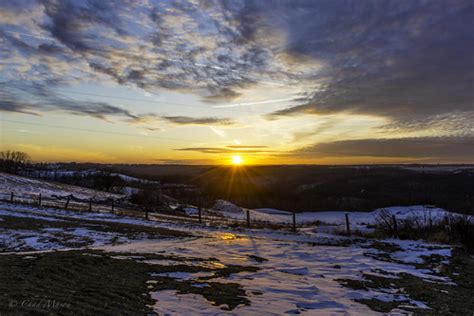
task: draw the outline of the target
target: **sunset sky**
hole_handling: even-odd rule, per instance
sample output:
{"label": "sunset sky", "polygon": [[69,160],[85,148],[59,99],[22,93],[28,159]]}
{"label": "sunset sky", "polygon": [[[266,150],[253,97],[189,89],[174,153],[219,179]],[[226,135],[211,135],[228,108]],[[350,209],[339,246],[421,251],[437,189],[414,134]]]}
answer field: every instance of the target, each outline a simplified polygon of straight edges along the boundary
{"label": "sunset sky", "polygon": [[474,0],[393,1],[343,0],[233,1],[130,1],[7,1],[0,0],[0,148],[26,151],[37,161],[218,164],[230,162],[237,155],[249,164],[304,163],[339,164],[369,163],[474,163]]}

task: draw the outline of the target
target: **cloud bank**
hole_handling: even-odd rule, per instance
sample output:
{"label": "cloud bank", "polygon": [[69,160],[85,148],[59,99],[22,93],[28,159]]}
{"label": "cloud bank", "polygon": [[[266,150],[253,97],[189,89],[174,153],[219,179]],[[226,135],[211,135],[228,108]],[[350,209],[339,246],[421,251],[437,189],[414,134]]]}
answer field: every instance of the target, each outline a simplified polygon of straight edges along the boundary
{"label": "cloud bank", "polygon": [[339,141],[319,144],[299,150],[297,155],[320,157],[342,157],[346,156],[367,157],[398,157],[420,159],[427,159],[433,161],[449,161],[454,162],[459,161],[466,162],[471,160],[474,155],[474,137],[425,137],[421,138],[383,139],[368,139]]}
{"label": "cloud bank", "polygon": [[[131,109],[108,103],[69,99],[53,93],[56,87],[69,86],[93,80],[109,80],[121,85],[153,92],[163,89],[198,94],[204,102],[215,104],[227,103],[246,95],[247,89],[267,83],[293,87],[297,94],[288,96],[293,105],[267,114],[267,118],[278,121],[284,118],[339,113],[360,114],[387,118],[391,123],[385,127],[389,139],[390,131],[422,131],[436,126],[443,141],[434,144],[428,139],[420,138],[416,141],[426,142],[426,149],[442,155],[436,148],[459,146],[453,137],[474,137],[474,34],[473,30],[474,2],[467,0],[400,1],[396,0],[357,1],[307,0],[256,1],[252,0],[192,1],[89,1],[29,0],[25,1],[3,1],[0,5],[0,97],[0,111],[40,115],[49,111],[59,111],[107,120],[118,118],[134,123],[156,119],[177,125],[233,125],[233,118],[191,117],[178,115],[138,114]],[[346,143],[333,143],[331,149],[346,145],[354,155],[359,155],[356,142],[368,150],[379,145],[382,152],[389,152],[386,147],[391,146],[412,154],[419,154],[410,149],[413,139],[406,139],[401,147],[399,139],[381,141],[368,140],[364,142],[350,140]],[[471,152],[452,150],[462,156]],[[319,149],[329,145],[314,144]]]}

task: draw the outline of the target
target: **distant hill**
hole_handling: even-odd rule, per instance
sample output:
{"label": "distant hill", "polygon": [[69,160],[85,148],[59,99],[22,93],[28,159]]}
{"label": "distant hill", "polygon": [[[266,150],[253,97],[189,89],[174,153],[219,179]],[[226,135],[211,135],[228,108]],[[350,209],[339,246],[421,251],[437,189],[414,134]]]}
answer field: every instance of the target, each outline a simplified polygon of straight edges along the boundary
{"label": "distant hill", "polygon": [[[135,177],[158,181],[162,183],[184,184],[198,188],[207,201],[213,202],[218,199],[224,199],[245,207],[254,208],[272,208],[284,210],[307,211],[371,211],[381,207],[417,205],[434,205],[451,211],[474,214],[474,165],[370,165],[348,166],[290,165],[246,166],[236,168],[229,166],[156,165],[138,165],[116,164],[109,165],[91,164],[62,164],[61,168],[76,170],[85,170],[89,168],[104,169]],[[189,193],[189,189],[172,188],[165,193],[180,199],[186,198]]]}

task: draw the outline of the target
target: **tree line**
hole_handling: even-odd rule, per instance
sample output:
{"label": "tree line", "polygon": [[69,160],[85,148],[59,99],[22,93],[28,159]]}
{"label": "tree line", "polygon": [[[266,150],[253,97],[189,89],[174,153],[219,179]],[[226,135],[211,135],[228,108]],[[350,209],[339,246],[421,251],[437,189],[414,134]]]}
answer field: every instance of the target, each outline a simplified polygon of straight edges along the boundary
{"label": "tree line", "polygon": [[27,167],[31,162],[31,157],[27,153],[19,151],[6,150],[0,152],[0,171],[9,173],[18,174],[19,171]]}

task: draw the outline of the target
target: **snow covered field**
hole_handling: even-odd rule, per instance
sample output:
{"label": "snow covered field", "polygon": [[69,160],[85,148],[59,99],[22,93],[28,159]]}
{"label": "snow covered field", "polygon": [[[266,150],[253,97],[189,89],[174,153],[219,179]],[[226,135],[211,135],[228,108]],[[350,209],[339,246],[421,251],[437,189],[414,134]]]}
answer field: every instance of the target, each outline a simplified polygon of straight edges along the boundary
{"label": "snow covered field", "polygon": [[[335,232],[345,230],[346,220],[345,216],[347,213],[352,231],[368,232],[370,226],[376,224],[378,218],[384,213],[395,216],[397,220],[415,219],[422,225],[434,224],[445,219],[446,216],[461,216],[460,214],[449,212],[443,209],[427,205],[415,205],[413,206],[397,206],[378,209],[371,212],[350,212],[336,211],[314,212],[302,212],[296,213],[295,217],[297,225],[302,226],[317,226],[318,232]],[[290,225],[293,220],[293,214],[287,211],[268,208],[263,208],[259,209],[249,209],[251,221]],[[214,207],[215,211],[224,217],[230,219],[245,220],[247,210],[239,207],[227,201],[219,200]],[[197,215],[197,210],[189,207],[187,210],[188,215]]]}
{"label": "snow covered field", "polygon": [[112,198],[117,199],[123,197],[122,195],[104,192],[81,187],[35,179],[3,173],[0,172],[0,192],[2,199],[10,195],[10,192],[14,192],[17,195],[32,195],[36,196],[40,194],[44,196],[64,196],[72,194],[77,198],[82,199],[88,199],[92,198],[97,199],[103,199]]}
{"label": "snow covered field", "polygon": [[[152,222],[134,218],[120,217],[110,214],[86,213],[2,204],[0,208],[0,241],[5,255],[12,253],[34,256],[37,251],[48,251],[74,249],[100,249],[112,254],[123,253],[125,258],[137,258],[146,254],[177,258],[191,264],[191,258],[215,258],[207,264],[214,268],[209,272],[197,272],[181,271],[157,273],[159,277],[189,284],[196,288],[193,293],[181,293],[175,289],[153,290],[153,277],[150,276],[149,294],[156,301],[152,308],[161,315],[217,314],[222,315],[270,315],[291,314],[323,315],[334,314],[373,315],[380,314],[358,301],[375,299],[384,302],[403,301],[404,308],[393,308],[392,313],[405,313],[415,308],[430,308],[426,303],[412,298],[408,293],[385,288],[355,289],[343,285],[342,280],[362,280],[369,275],[397,275],[405,273],[425,281],[449,285],[453,282],[450,278],[438,274],[435,268],[421,265],[427,257],[434,256],[447,263],[451,255],[451,247],[434,245],[416,241],[387,240],[377,244],[370,240],[352,239],[318,232],[312,227],[302,229],[297,233],[267,230],[238,230],[161,222]],[[205,298],[206,289],[212,284],[238,284],[244,291],[248,304],[241,304],[230,310],[225,305],[217,305]],[[183,261],[165,259],[147,260],[147,263],[160,269],[167,266],[181,266]],[[219,275],[218,270],[236,265],[255,268],[255,271],[245,271],[224,276]],[[162,229],[185,233],[192,233],[192,237],[152,234],[149,229]],[[110,225],[132,225],[138,233],[141,229],[149,233],[130,234],[131,226],[127,226],[127,231]],[[327,213],[318,218],[327,220],[337,219],[340,214]],[[16,219],[16,223],[28,220],[25,227],[19,227],[12,224],[12,219]],[[41,223],[40,227],[29,222]],[[202,290],[204,294],[195,294]]]}
{"label": "snow covered field", "polygon": [[[355,314],[368,315],[377,314],[366,306],[356,303],[353,299],[375,298],[382,300],[407,300],[405,295],[387,293],[383,291],[355,291],[343,288],[336,280],[343,278],[358,278],[364,273],[376,273],[379,269],[392,273],[411,273],[419,277],[440,282],[450,282],[448,280],[430,275],[428,271],[417,270],[409,265],[395,264],[374,260],[368,260],[364,253],[366,249],[359,247],[344,247],[314,246],[303,243],[292,242],[225,232],[214,232],[207,240],[195,239],[183,242],[174,240],[164,241],[159,244],[159,249],[166,249],[166,253],[183,256],[214,256],[224,264],[256,265],[260,271],[240,273],[226,279],[218,278],[213,281],[228,282],[238,282],[250,293],[251,305],[237,308],[234,314],[256,315],[263,314],[270,315],[305,313],[312,315],[349,312]],[[177,295],[175,290],[152,293],[157,302],[154,309],[161,313],[195,314],[218,314],[223,312],[218,306],[212,306],[195,295]],[[156,251],[158,244],[148,241],[118,246],[110,246],[102,248],[111,251],[119,251],[143,253]],[[405,245],[417,248],[418,252],[411,254],[415,257],[432,253],[450,256],[450,249],[431,251],[426,249],[420,252],[419,243]],[[172,276],[178,278],[197,278],[192,274],[180,274]],[[409,299],[411,306],[424,307],[423,303]],[[256,256],[269,260],[257,264],[251,256]]]}

